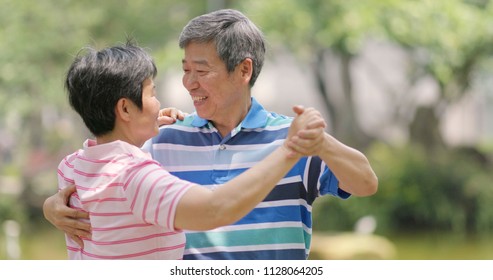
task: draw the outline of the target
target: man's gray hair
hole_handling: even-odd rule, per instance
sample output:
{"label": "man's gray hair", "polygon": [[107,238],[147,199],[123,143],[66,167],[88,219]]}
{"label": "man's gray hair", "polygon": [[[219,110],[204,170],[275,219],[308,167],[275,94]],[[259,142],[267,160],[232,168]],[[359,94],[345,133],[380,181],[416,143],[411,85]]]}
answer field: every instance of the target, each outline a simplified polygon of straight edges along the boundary
{"label": "man's gray hair", "polygon": [[249,58],[253,60],[253,72],[249,85],[253,86],[263,66],[265,53],[265,40],[263,34],[252,21],[239,11],[230,9],[222,9],[193,18],[183,29],[179,38],[179,46],[183,49],[190,43],[215,43],[217,53],[220,58],[226,65],[228,72],[233,72],[236,66],[240,64],[244,59]]}

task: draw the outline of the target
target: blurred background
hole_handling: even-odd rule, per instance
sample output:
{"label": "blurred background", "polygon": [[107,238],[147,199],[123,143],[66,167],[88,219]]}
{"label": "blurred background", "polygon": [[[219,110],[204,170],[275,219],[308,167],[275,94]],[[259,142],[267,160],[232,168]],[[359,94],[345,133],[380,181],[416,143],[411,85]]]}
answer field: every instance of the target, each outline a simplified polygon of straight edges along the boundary
{"label": "blurred background", "polygon": [[379,192],[374,196],[343,201],[326,196],[314,203],[314,235],[310,259],[493,259],[493,3],[488,0],[236,0],[131,0],[85,0],[29,1],[1,0],[0,27],[0,259],[66,259],[64,235],[44,220],[41,204],[57,190],[56,169],[62,157],[80,147],[84,139],[90,136],[80,119],[69,107],[63,85],[65,72],[80,48],[89,45],[101,48],[125,41],[127,36],[133,37],[154,56],[159,70],[157,84],[162,106],[174,106],[188,112],[193,110],[192,103],[181,83],[181,52],[177,42],[180,31],[191,18],[219,8],[238,8],[262,29],[268,41],[268,51],[264,68],[252,93],[268,109],[292,116],[291,105],[298,104],[315,107],[323,113],[329,125],[327,130],[338,139],[366,154],[379,177]]}

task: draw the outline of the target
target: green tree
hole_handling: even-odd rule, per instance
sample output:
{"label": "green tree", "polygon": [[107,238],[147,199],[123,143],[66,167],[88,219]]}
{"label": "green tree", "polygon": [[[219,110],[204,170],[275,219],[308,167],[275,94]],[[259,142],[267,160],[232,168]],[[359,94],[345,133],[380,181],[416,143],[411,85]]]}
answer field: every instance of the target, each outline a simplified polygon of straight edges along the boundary
{"label": "green tree", "polygon": [[[491,196],[487,182],[491,165],[487,155],[476,147],[460,149],[447,146],[441,133],[443,115],[449,107],[456,104],[468,94],[478,94],[473,85],[479,82],[478,78],[492,72],[490,56],[493,50],[493,6],[490,1],[430,0],[372,0],[364,1],[340,0],[318,1],[274,0],[270,1],[249,1],[241,6],[264,31],[274,51],[287,50],[295,54],[304,63],[310,65],[319,91],[330,114],[331,133],[344,142],[368,152],[370,158],[374,161],[380,184],[380,190],[374,198],[352,199],[350,203],[333,200],[324,200],[314,211],[316,222],[322,229],[349,229],[356,220],[363,215],[372,213],[378,217],[383,229],[398,229],[407,226],[422,229],[436,228],[460,232],[492,229],[488,219],[492,215],[488,208]],[[391,101],[392,117],[387,123],[396,123],[405,127],[410,137],[404,146],[392,147],[378,144],[360,128],[354,97],[354,63],[367,43],[372,41],[381,42],[400,49],[407,61],[402,67],[407,71],[405,86],[396,90],[380,85],[387,92],[381,92]],[[424,80],[432,80],[436,85],[438,98],[430,104],[424,105],[412,100],[413,87]],[[322,217],[328,208],[339,213],[340,220],[325,221]],[[339,72],[335,75],[327,70],[337,64]],[[332,86],[334,82],[341,85],[338,93]],[[371,77],[380,82],[378,70]],[[486,158],[478,162],[477,158]]]}
{"label": "green tree", "polygon": [[62,156],[81,146],[81,141],[89,135],[78,116],[69,108],[63,86],[63,81],[66,70],[73,58],[82,47],[90,45],[98,48],[125,41],[127,37],[132,37],[142,45],[148,47],[155,58],[159,69],[163,70],[173,63],[179,64],[178,35],[184,25],[191,17],[206,11],[208,1],[182,1],[178,3],[170,0],[128,1],[111,0],[107,1],[90,0],[86,1],[65,0],[61,1],[24,1],[4,0],[0,12],[0,133],[4,140],[0,147],[0,176],[8,175],[20,179],[24,190],[19,201],[35,207],[31,211],[32,215],[40,215],[39,209],[44,198],[43,188],[48,189],[51,194],[56,186],[56,167]]}
{"label": "green tree", "polygon": [[410,134],[411,140],[431,149],[443,147],[444,142],[439,130],[439,125],[446,108],[461,100],[466,94],[474,94],[470,89],[479,72],[484,71],[482,62],[490,57],[493,50],[493,6],[487,1],[455,1],[401,1],[389,8],[382,10],[381,15],[382,24],[389,39],[407,50],[412,59],[413,65],[409,72],[410,80],[415,81],[425,77],[431,77],[437,85],[439,97],[432,105],[417,107],[414,120],[410,125]]}
{"label": "green tree", "polygon": [[[319,93],[324,99],[329,113],[332,133],[346,143],[359,148],[365,148],[373,141],[360,127],[354,101],[354,90],[353,63],[369,40],[384,42],[401,47],[409,56],[408,88],[404,88],[398,95],[405,96],[411,87],[424,78],[431,78],[439,89],[439,99],[429,107],[422,107],[418,104],[402,104],[402,106],[415,106],[414,121],[408,121],[409,116],[399,115],[400,105],[395,103],[395,122],[406,124],[412,141],[420,143],[426,147],[443,147],[444,143],[439,131],[441,116],[447,107],[460,100],[469,90],[476,73],[484,70],[485,62],[493,49],[492,6],[489,1],[431,0],[410,1],[406,0],[371,0],[367,1],[345,0],[333,0],[329,1],[315,0],[300,1],[292,0],[275,0],[271,1],[250,1],[242,6],[263,29],[276,49],[287,49],[295,53],[304,61],[310,63]],[[327,70],[334,64],[340,65],[338,75],[331,75]],[[339,93],[330,85],[335,83],[342,85]],[[386,92],[390,97],[394,92]]]}

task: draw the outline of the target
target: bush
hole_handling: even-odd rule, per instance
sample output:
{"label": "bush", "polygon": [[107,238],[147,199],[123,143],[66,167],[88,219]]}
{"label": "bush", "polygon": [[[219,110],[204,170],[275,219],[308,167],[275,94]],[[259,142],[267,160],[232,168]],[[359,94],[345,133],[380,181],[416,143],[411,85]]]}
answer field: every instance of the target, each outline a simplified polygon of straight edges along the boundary
{"label": "bush", "polygon": [[[484,233],[493,232],[493,191],[492,187],[493,175],[487,170],[492,170],[492,163],[483,153],[471,148],[459,148],[451,150],[429,151],[416,146],[393,147],[379,143],[371,148],[367,155],[379,178],[379,189],[376,195],[370,197],[358,198],[352,197],[346,201],[330,198],[323,198],[314,209],[314,224],[321,230],[348,230],[361,217],[367,215],[374,215],[378,222],[377,231],[382,233],[406,231],[443,230],[464,234],[469,233]],[[335,219],[326,219],[327,213],[337,213]]]}

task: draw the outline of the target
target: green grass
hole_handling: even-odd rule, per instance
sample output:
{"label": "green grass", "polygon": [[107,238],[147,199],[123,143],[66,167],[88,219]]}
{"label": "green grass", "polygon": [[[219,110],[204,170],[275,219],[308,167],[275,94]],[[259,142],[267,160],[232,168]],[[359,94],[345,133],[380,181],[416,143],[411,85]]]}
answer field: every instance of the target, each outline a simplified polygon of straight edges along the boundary
{"label": "green grass", "polygon": [[[419,234],[412,234],[386,237],[395,245],[397,252],[397,259],[402,260],[493,260],[493,236],[488,236],[481,238],[477,238],[461,236],[457,236],[445,233],[423,233]],[[21,239],[21,246],[22,254],[21,259],[26,260],[66,260],[66,255],[65,242],[63,233],[53,228],[42,228],[34,232],[26,233]],[[6,260],[5,238],[1,233],[0,236],[0,259]]]}
{"label": "green grass", "polygon": [[[31,233],[27,233],[20,238],[21,256],[21,260],[63,260],[67,259],[67,254],[66,252],[64,235],[62,232],[55,229],[44,229]],[[0,235],[0,259],[4,260],[7,259],[5,241],[5,236]]]}
{"label": "green grass", "polygon": [[461,236],[444,233],[421,233],[419,234],[394,236],[389,238],[395,245],[397,249],[398,259],[403,260],[493,260],[493,236],[475,237]]}

